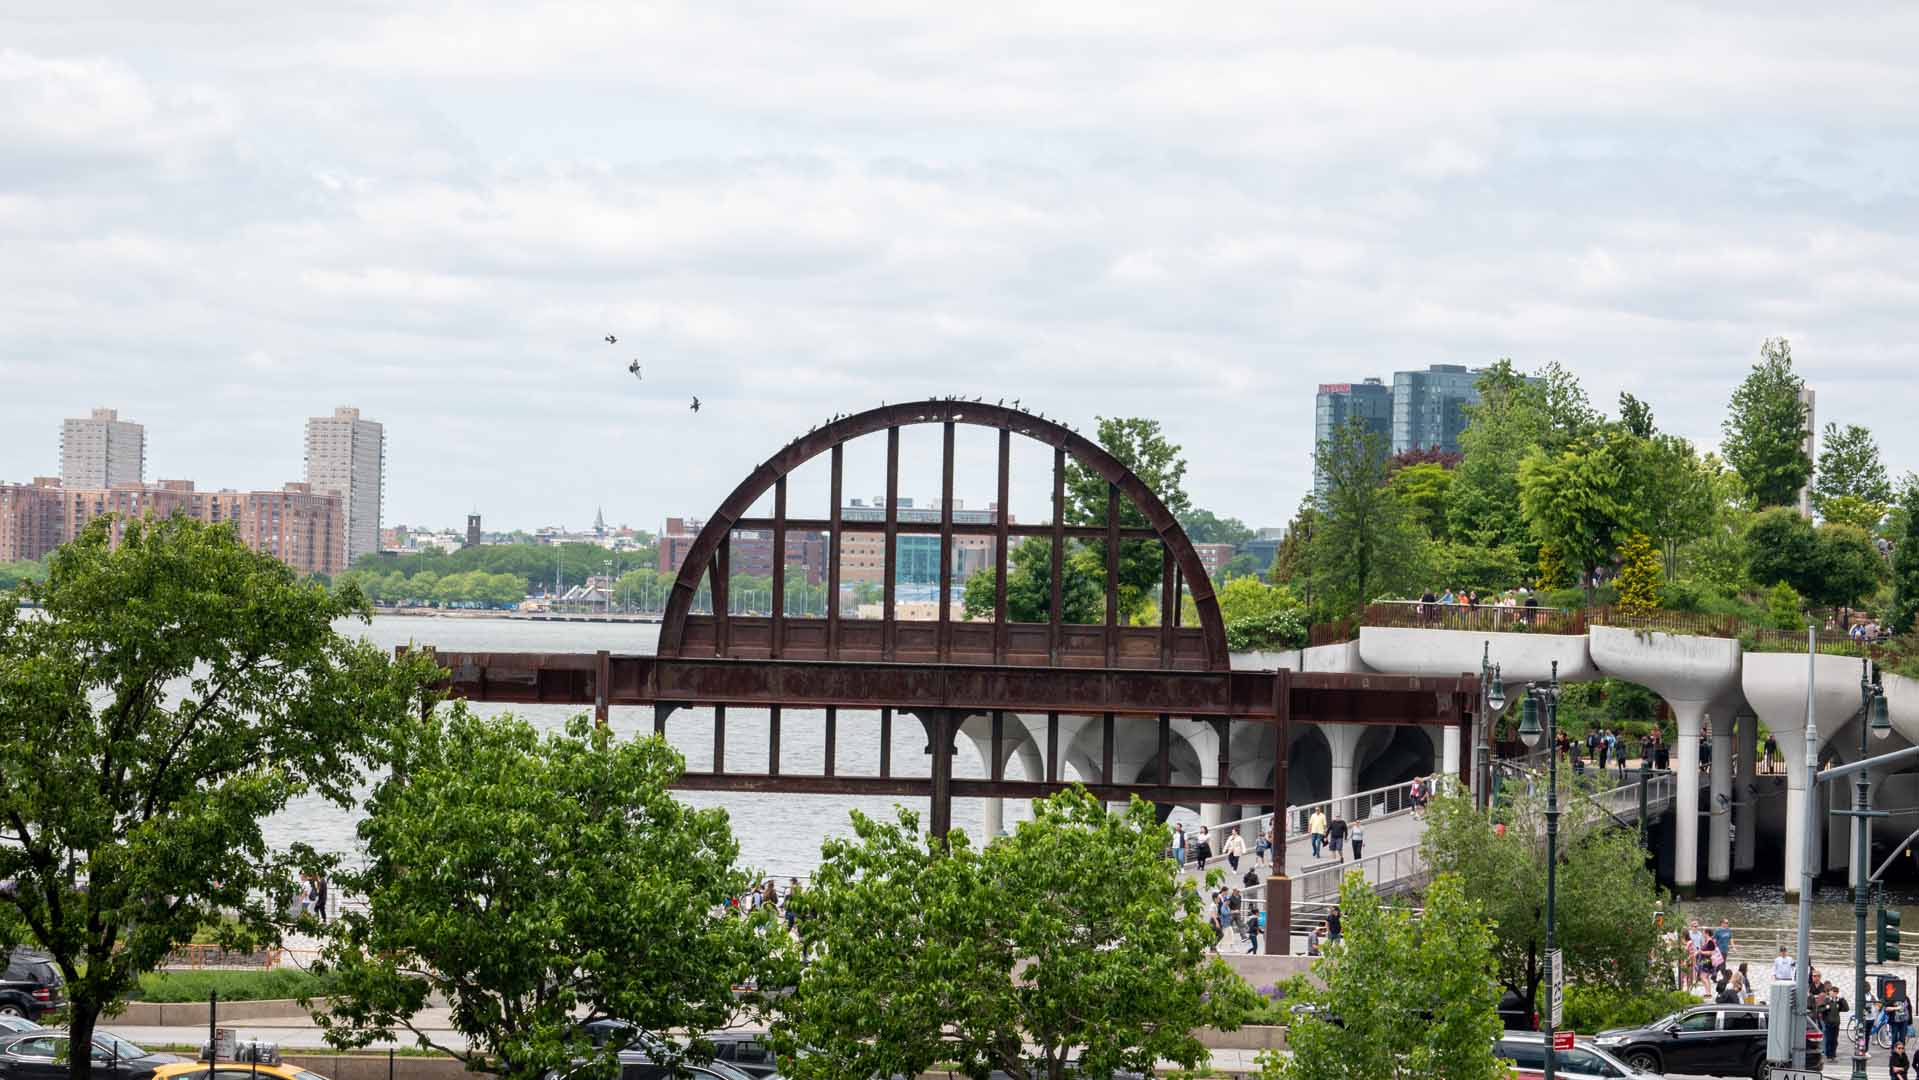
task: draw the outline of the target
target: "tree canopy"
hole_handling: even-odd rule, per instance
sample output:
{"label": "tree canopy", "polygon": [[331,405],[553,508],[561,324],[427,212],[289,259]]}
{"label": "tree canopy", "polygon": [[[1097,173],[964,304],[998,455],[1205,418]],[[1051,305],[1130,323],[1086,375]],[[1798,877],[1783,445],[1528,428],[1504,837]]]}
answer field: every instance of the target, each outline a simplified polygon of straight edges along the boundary
{"label": "tree canopy", "polygon": [[[737,1010],[731,987],[763,973],[770,940],[723,906],[748,886],[724,810],[685,807],[667,789],[683,770],[681,757],[657,736],[619,740],[578,716],[561,732],[542,736],[520,718],[478,718],[458,704],[417,724],[387,778],[373,792],[359,830],[370,861],[337,875],[340,886],[366,899],[366,908],[346,908],[329,928],[318,970],[332,977],[329,1011],[321,1015],[328,1038],[337,1046],[356,1047],[405,1033],[466,1063],[469,1069],[516,1080],[533,1080],[586,1059],[585,1075],[611,1075],[616,1043],[596,1052],[578,1025],[601,1017],[623,1019],[645,1036],[722,1027]],[[445,997],[463,1044],[443,1044],[414,1022],[434,997]]]}
{"label": "tree canopy", "polygon": [[1357,421],[1338,428],[1316,451],[1316,464],[1326,483],[1318,499],[1319,517],[1308,550],[1309,572],[1316,601],[1341,612],[1353,610],[1382,594],[1415,587],[1424,572],[1423,539],[1411,513],[1388,484],[1380,437]]}
{"label": "tree canopy", "polygon": [[1905,528],[1896,538],[1892,570],[1894,593],[1888,625],[1895,634],[1912,633],[1919,618],[1919,483],[1908,483],[1903,493],[1901,503]]}
{"label": "tree canopy", "polygon": [[1807,405],[1800,399],[1804,381],[1793,371],[1790,345],[1785,338],[1768,339],[1761,348],[1761,358],[1733,394],[1723,426],[1722,452],[1759,508],[1792,504],[1812,473],[1812,463],[1803,446],[1807,436]]}
{"label": "tree canopy", "polygon": [[1538,447],[1521,462],[1519,477],[1521,506],[1535,539],[1582,572],[1582,581],[1590,598],[1594,570],[1609,560],[1618,542],[1639,524],[1639,493],[1633,459],[1636,449],[1629,434],[1615,425],[1575,437],[1557,455]]}
{"label": "tree canopy", "polygon": [[1868,429],[1854,423],[1841,428],[1837,423],[1827,423],[1821,438],[1816,477],[1812,492],[1813,507],[1827,520],[1839,519],[1866,528],[1876,525],[1893,499],[1893,489],[1876,443]]}
{"label": "tree canopy", "polygon": [[[335,593],[242,544],[230,528],[178,518],[128,520],[117,546],[103,517],[51,557],[48,576],[18,593],[44,610],[32,617],[0,604],[0,881],[0,931],[46,950],[65,978],[73,1040],[85,1046],[103,1009],[120,1001],[173,950],[213,923],[229,943],[256,945],[276,940],[300,872],[325,864],[310,851],[269,849],[260,822],[303,793],[345,806],[438,673],[424,657],[404,661],[334,631],[335,620],[367,617],[365,599],[351,587]],[[87,1080],[91,1059],[75,1055],[71,1075]]]}
{"label": "tree canopy", "polygon": [[1204,1026],[1236,1027],[1254,1004],[1252,990],[1207,950],[1214,940],[1195,888],[1163,854],[1170,837],[1149,804],[1135,799],[1124,813],[1109,813],[1101,802],[1077,788],[1034,803],[1034,818],[980,849],[956,830],[946,843],[920,833],[917,816],[903,809],[894,823],[854,814],[854,838],[829,840],[811,885],[794,904],[801,950],[810,958],[792,994],[781,1001],[773,1035],[784,1053],[808,1049],[791,1060],[789,1074],[802,1080],[923,1073],[942,1060],[971,1076],[1001,1069],[1016,1080],[1058,1080],[1068,1074],[1101,1078],[1118,1071],[1150,1073],[1161,1059],[1192,1068],[1207,1056],[1192,1030]]}
{"label": "tree canopy", "polygon": [[[1052,542],[1047,538],[1029,537],[1013,548],[1008,560],[1007,591],[1008,620],[1015,622],[1040,623],[1050,622]],[[1066,623],[1093,624],[1104,623],[1105,613],[1104,563],[1094,553],[1069,541],[1062,563],[1061,620]],[[962,593],[964,612],[968,618],[988,618],[994,613],[997,587],[995,572],[980,572],[967,579]]]}

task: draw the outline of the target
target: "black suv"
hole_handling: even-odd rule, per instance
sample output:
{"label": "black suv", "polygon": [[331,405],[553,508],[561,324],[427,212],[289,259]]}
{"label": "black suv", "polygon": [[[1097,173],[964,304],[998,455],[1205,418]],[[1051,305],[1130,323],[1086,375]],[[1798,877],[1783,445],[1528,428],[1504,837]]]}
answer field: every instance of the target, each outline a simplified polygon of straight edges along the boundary
{"label": "black suv", "polygon": [[[1771,1074],[1766,1053],[1769,1010],[1765,1006],[1707,1004],[1677,1013],[1641,1028],[1604,1030],[1593,1037],[1593,1044],[1627,1063],[1634,1071],[1764,1079]],[[1817,1027],[1807,1025],[1808,1067],[1818,1069],[1820,1064],[1820,1038]]]}
{"label": "black suv", "polygon": [[0,974],[0,1016],[17,1016],[37,1021],[46,1013],[64,1005],[63,982],[57,969],[49,959],[24,947],[16,947],[11,951],[4,972]]}

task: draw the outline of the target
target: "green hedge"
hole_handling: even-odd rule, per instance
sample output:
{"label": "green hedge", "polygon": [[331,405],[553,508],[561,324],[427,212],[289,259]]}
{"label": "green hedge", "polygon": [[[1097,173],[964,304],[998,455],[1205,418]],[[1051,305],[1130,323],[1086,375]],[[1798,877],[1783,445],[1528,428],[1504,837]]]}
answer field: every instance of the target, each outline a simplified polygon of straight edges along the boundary
{"label": "green hedge", "polygon": [[1634,994],[1603,987],[1569,986],[1565,993],[1564,1028],[1587,1034],[1610,1028],[1639,1026],[1699,1004],[1701,1000],[1697,995],[1682,991],[1656,991]]}
{"label": "green hedge", "polygon": [[142,975],[137,998],[144,1001],[165,1003],[205,1001],[216,989],[222,1001],[272,1000],[322,996],[326,993],[327,981],[307,972],[291,968],[261,971],[221,971],[153,972]]}

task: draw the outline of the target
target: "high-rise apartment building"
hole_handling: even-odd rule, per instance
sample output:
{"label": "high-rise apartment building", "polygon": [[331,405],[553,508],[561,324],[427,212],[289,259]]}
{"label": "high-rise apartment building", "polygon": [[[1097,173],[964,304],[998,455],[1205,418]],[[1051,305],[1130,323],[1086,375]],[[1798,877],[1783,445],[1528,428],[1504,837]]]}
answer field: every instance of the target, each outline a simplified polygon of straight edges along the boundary
{"label": "high-rise apartment building", "polygon": [[[1394,391],[1377,378],[1367,378],[1359,383],[1332,383],[1319,385],[1315,405],[1315,448],[1325,445],[1337,429],[1354,420],[1362,422],[1367,430],[1378,435],[1382,448],[1391,446],[1393,435]],[[1315,463],[1314,488],[1316,493],[1324,492],[1325,476]]]}
{"label": "high-rise apartment building", "polygon": [[385,463],[383,425],[361,418],[358,408],[337,407],[331,417],[309,418],[306,430],[306,482],[315,493],[339,495],[342,505],[342,543],[347,566],[364,555],[379,550]]}
{"label": "high-rise apartment building", "polygon": [[54,477],[36,477],[31,484],[0,483],[0,563],[41,559],[61,543],[62,508],[60,500],[61,487],[59,479]]}
{"label": "high-rise apartment building", "polygon": [[95,408],[87,418],[70,418],[63,421],[61,436],[61,480],[64,486],[103,489],[122,484],[139,484],[144,482],[145,458],[145,435],[143,425],[119,419],[115,409]]}
{"label": "high-rise apartment building", "polygon": [[1476,384],[1481,372],[1463,365],[1436,364],[1423,371],[1404,371],[1393,374],[1392,450],[1395,454],[1415,450],[1436,448],[1453,452],[1460,449],[1460,436],[1467,424],[1466,406],[1477,403],[1479,397]]}
{"label": "high-rise apartment building", "polygon": [[293,483],[278,491],[197,491],[192,480],[169,480],[151,484],[121,484],[106,488],[67,487],[54,478],[37,478],[32,485],[0,484],[0,561],[39,559],[80,535],[94,519],[114,515],[109,537],[114,544],[123,539],[128,521],[142,517],[163,518],[177,514],[214,524],[229,525],[248,548],[274,556],[298,572],[336,575],[345,569],[340,521],[343,501],[339,496],[315,494],[307,484]]}
{"label": "high-rise apartment building", "polygon": [[[885,575],[885,533],[871,530],[887,520],[884,496],[867,501],[854,499],[840,510],[844,528],[841,537],[841,581],[846,584],[861,582],[883,583]],[[894,571],[897,586],[937,588],[940,576],[940,538],[936,533],[918,532],[897,535]],[[956,534],[953,539],[951,582],[957,587],[973,574],[994,566],[996,541],[992,535]],[[935,526],[943,519],[940,506],[916,507],[912,498],[898,499],[897,521]],[[956,499],[951,516],[958,525],[989,525],[998,522],[998,506],[982,510],[968,510]]]}

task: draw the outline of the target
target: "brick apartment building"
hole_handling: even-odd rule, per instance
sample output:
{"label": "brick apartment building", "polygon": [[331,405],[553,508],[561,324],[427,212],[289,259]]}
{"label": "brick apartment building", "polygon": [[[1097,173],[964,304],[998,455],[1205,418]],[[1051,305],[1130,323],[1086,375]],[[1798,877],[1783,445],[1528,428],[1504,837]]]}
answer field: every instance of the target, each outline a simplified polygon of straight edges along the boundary
{"label": "brick apartment building", "polygon": [[346,568],[340,496],[315,494],[306,483],[290,483],[279,491],[197,491],[192,481],[174,480],[153,484],[125,483],[107,487],[65,487],[58,479],[42,477],[29,484],[0,484],[0,562],[39,559],[80,534],[92,520],[111,514],[120,516],[111,527],[115,542],[124,534],[124,520],[140,516],[166,517],[177,513],[210,523],[230,525],[249,548],[273,555],[299,572],[336,575]]}
{"label": "brick apartment building", "polygon": [[[731,533],[728,553],[730,574],[770,578],[773,569],[774,543],[771,530],[741,530]],[[826,578],[826,535],[816,532],[792,530],[787,533],[785,558],[790,578],[796,569],[808,584],[820,585]],[[668,518],[658,541],[658,568],[663,573],[678,574],[705,523],[699,518]]]}

